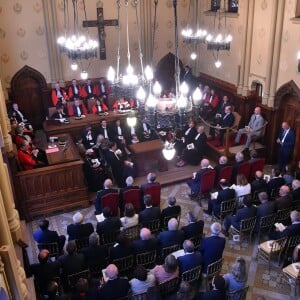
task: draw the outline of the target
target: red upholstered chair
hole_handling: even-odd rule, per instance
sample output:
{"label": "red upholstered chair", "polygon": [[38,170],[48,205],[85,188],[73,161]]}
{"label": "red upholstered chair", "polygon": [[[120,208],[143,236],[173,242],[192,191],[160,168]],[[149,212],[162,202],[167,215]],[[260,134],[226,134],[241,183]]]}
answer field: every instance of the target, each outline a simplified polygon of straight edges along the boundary
{"label": "red upholstered chair", "polygon": [[124,191],[122,195],[123,198],[123,202],[124,208],[127,203],[131,203],[134,206],[135,212],[139,212],[141,207],[141,190],[138,188],[134,189],[132,189]]}
{"label": "red upholstered chair", "polygon": [[247,179],[249,180],[250,175],[250,171],[251,165],[249,161],[246,161],[239,165],[237,172],[237,174],[244,174]]}
{"label": "red upholstered chair", "polygon": [[107,207],[109,207],[111,210],[113,216],[118,216],[120,215],[119,208],[119,193],[109,193],[105,195],[104,195],[101,199],[102,208]]}
{"label": "red upholstered chair", "polygon": [[209,193],[214,187],[215,179],[216,175],[216,171],[214,170],[210,170],[206,172],[201,176],[200,191],[198,195],[199,203],[201,207],[201,200],[204,194]]}
{"label": "red upholstered chair", "polygon": [[152,196],[152,205],[154,206],[158,206],[159,208],[160,204],[161,188],[162,187],[158,184],[154,185],[153,185],[144,189],[144,195],[149,194]]}
{"label": "red upholstered chair", "polygon": [[255,172],[258,171],[263,171],[265,163],[265,158],[260,158],[251,163],[251,165],[250,178],[248,179],[253,180],[255,177]]}
{"label": "red upholstered chair", "polygon": [[217,179],[216,177],[216,186],[220,181],[222,179],[226,179],[227,182],[230,182],[232,176],[232,172],[233,168],[232,166],[227,166],[223,168],[222,167],[219,174]]}

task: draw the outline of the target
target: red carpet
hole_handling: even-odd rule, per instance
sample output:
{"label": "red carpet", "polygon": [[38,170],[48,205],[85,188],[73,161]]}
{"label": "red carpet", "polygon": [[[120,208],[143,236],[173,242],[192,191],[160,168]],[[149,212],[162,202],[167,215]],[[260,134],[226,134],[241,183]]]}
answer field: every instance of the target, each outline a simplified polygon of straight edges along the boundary
{"label": "red carpet", "polygon": [[[207,143],[216,148],[219,150],[221,150],[225,149],[225,138],[224,136],[223,145],[217,147],[218,142],[219,144],[218,136],[215,136],[217,137],[213,140],[208,140]],[[236,134],[231,134],[229,138],[229,147],[234,147],[234,141]],[[240,145],[242,145],[244,144],[246,140],[245,136],[242,136],[240,141]]]}

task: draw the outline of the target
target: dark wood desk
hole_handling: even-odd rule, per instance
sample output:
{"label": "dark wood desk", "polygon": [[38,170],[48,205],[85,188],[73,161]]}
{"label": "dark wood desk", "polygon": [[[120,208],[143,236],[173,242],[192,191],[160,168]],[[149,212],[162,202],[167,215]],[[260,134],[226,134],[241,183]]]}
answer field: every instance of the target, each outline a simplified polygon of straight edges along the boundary
{"label": "dark wood desk", "polygon": [[117,119],[124,119],[128,117],[128,113],[120,113],[111,111],[106,115],[101,115],[101,116],[94,114],[87,114],[86,117],[76,121],[75,117],[69,117],[70,124],[61,123],[57,120],[47,120],[43,122],[43,127],[48,137],[51,136],[56,136],[60,134],[69,133],[73,137],[80,135],[81,137],[84,127],[89,123],[93,128],[97,128],[99,126],[102,119],[106,119],[109,124]]}
{"label": "dark wood desk", "polygon": [[162,151],[164,146],[160,139],[149,141],[140,143],[128,145],[130,150],[133,154],[133,159],[136,165],[137,171],[137,176],[142,176],[148,174],[149,172],[157,170],[161,172],[168,171],[168,166],[167,162],[163,156]]}
{"label": "dark wood desk", "polygon": [[28,221],[38,217],[43,217],[57,211],[61,212],[65,210],[74,209],[77,207],[85,207],[89,206],[87,188],[84,183],[84,177],[82,168],[83,162],[69,134],[64,134],[57,137],[62,137],[67,140],[68,144],[66,151],[62,151],[62,147],[58,147],[59,151],[47,154],[49,166],[32,170],[17,172],[14,177],[14,186],[16,191],[17,205],[22,218],[24,218]]}

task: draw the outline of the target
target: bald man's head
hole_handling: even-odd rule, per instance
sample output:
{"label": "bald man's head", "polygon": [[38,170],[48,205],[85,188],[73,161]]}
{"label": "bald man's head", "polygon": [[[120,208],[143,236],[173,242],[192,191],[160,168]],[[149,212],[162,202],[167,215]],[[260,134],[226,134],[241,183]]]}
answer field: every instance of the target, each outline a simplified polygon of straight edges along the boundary
{"label": "bald man's head", "polygon": [[147,228],[142,228],[140,232],[140,238],[143,240],[149,240],[151,237],[151,231]]}
{"label": "bald man's head", "polygon": [[116,265],[112,264],[108,265],[105,271],[106,276],[110,279],[108,280],[113,280],[117,278],[118,276],[118,269]]}

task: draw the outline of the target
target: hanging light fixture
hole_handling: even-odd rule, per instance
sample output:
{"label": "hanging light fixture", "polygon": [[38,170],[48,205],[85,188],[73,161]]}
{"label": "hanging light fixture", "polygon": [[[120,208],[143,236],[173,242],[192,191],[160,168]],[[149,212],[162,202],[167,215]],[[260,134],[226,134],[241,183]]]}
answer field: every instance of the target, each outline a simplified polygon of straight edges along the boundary
{"label": "hanging light fixture", "polygon": [[[71,69],[75,71],[78,67],[78,61],[81,65],[85,61],[91,60],[97,57],[98,42],[90,38],[89,35],[88,29],[86,30],[86,34],[84,35],[79,32],[78,23],[79,16],[78,15],[78,0],[72,0],[73,12],[74,19],[73,28],[72,34],[69,25],[69,18],[68,14],[69,10],[69,0],[63,0],[64,13],[64,34],[57,38],[57,42],[60,48],[61,52],[65,54],[72,62],[71,65]],[[87,19],[86,10],[85,0],[82,1],[83,4],[85,19]]]}

